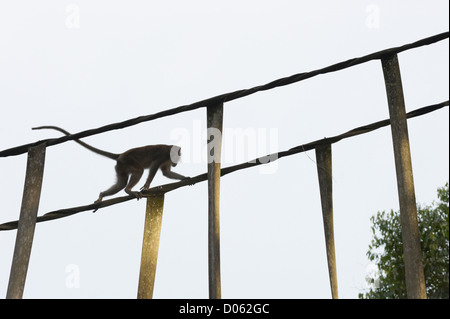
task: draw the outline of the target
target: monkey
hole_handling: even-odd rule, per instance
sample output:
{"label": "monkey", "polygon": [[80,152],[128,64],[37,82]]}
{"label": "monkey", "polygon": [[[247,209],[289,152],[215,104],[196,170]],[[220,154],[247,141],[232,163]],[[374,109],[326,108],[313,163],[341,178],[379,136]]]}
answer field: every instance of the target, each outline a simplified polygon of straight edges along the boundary
{"label": "monkey", "polygon": [[[116,161],[115,169],[117,178],[116,183],[106,190],[100,193],[98,199],[93,203],[98,203],[102,201],[103,197],[113,195],[124,189],[127,194],[135,196],[138,200],[143,197],[141,191],[148,190],[153,179],[159,168],[165,177],[172,179],[183,180],[190,178],[171,171],[171,167],[175,167],[181,159],[181,147],[174,145],[165,145],[161,144],[144,146],[131,149],[121,154],[116,154],[101,150],[79,140],[73,140],[77,143],[93,152]],[[139,181],[143,174],[143,170],[149,168],[149,174],[143,187],[138,191],[131,190]],[[66,135],[72,135],[64,129],[54,126],[41,126],[32,128],[32,130],[49,129],[54,129]]]}

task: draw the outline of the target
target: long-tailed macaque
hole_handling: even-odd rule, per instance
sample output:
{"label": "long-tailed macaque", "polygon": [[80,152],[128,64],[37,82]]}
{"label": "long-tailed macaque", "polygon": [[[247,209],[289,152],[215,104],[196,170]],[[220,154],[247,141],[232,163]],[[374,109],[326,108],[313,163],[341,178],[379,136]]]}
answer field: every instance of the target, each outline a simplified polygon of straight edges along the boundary
{"label": "long-tailed macaque", "polygon": [[[144,169],[149,168],[149,175],[141,191],[149,189],[151,183],[158,169],[161,169],[163,175],[169,178],[181,180],[190,178],[171,171],[171,167],[175,167],[181,158],[181,148],[174,145],[150,145],[131,149],[121,154],[116,154],[98,149],[79,140],[73,140],[93,152],[117,161],[115,168],[117,176],[117,182],[108,189],[100,193],[98,198],[95,203],[102,201],[103,197],[112,195],[124,189],[126,193],[133,195],[139,200],[142,196],[141,192],[131,190],[139,181],[142,176]],[[70,133],[61,128],[54,126],[42,126],[33,128],[33,130],[44,129],[53,129],[61,132],[66,135],[71,135]]]}

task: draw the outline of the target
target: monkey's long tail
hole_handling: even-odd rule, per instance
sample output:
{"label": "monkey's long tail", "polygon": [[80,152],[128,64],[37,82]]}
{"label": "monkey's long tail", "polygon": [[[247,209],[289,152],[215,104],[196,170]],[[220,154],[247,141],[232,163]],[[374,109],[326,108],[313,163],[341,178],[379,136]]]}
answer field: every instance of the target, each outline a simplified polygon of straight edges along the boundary
{"label": "monkey's long tail", "polygon": [[[110,158],[116,161],[120,154],[116,154],[101,150],[92,146],[81,141],[76,139],[75,142],[92,151],[93,152],[106,157]],[[53,129],[58,131],[66,135],[71,135],[69,132],[59,127],[55,126],[42,126],[38,127],[35,127],[31,129],[33,130],[48,129]]]}

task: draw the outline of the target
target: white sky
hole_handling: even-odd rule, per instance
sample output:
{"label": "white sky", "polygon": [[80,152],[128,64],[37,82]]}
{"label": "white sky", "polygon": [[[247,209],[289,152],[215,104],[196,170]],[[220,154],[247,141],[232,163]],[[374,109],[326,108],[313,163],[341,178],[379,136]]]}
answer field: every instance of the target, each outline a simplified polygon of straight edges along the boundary
{"label": "white sky", "polygon": [[[31,131],[31,126],[58,125],[73,133],[190,103],[222,93],[255,86],[295,73],[313,70],[344,60],[413,41],[449,30],[448,1],[255,1],[1,1],[0,6],[0,150],[42,139],[60,136],[56,131]],[[257,167],[223,177],[221,184],[221,262],[223,298],[330,298],[321,210],[314,151],[280,160],[273,174],[263,174]],[[24,296],[28,298],[135,298],[137,293],[145,204],[143,200],[128,202],[101,210],[95,214],[85,212],[71,217],[37,225]],[[259,140],[262,145],[282,150],[389,117],[380,61],[373,62],[227,103],[224,112],[224,127],[233,130],[245,129],[277,132],[278,139],[270,145]],[[365,254],[371,239],[369,218],[378,211],[398,208],[394,161],[390,131],[389,127],[333,145],[333,174],[335,235],[339,292],[341,298],[355,298],[366,287],[365,276],[372,270]],[[206,182],[166,194],[154,298],[207,298],[207,195]],[[48,148],[39,215],[58,209],[89,204],[114,181],[114,162],[91,153],[74,142]],[[206,172],[206,163],[194,161],[196,130],[205,128],[206,110],[201,109],[84,139],[89,143],[112,152],[121,152],[133,147],[161,143],[178,143],[189,156],[174,170],[184,175],[194,176]],[[408,121],[417,201],[430,204],[436,197],[436,190],[449,179],[449,117],[446,109]],[[446,40],[436,44],[399,54],[407,111],[449,99],[449,44]],[[25,172],[26,154],[17,157],[1,158],[1,177],[2,209],[0,223],[18,219]],[[0,297],[6,295],[16,231],[0,232]],[[79,285],[70,285],[74,268],[79,271]],[[159,172],[152,185],[168,182]],[[189,132],[190,139],[175,138],[179,131]],[[229,166],[242,161],[236,156],[222,166]],[[259,146],[257,156],[268,152]],[[245,160],[253,157],[241,154]]]}

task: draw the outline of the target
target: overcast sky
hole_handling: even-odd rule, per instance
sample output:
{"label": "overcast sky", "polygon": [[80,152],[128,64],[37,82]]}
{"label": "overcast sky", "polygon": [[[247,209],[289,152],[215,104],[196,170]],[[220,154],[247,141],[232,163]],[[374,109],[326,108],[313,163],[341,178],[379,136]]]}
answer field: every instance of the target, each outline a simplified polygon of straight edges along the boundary
{"label": "overcast sky", "polygon": [[[300,72],[309,71],[386,48],[402,45],[449,30],[448,0],[423,1],[292,1],[86,1],[0,1],[0,150],[60,135],[57,131],[30,131],[33,126],[58,125],[73,133],[186,104],[231,91],[252,87]],[[221,180],[221,269],[223,298],[331,298],[325,250],[322,217],[314,150],[279,160],[271,169],[253,168],[228,175]],[[256,145],[248,142],[242,150],[224,137],[224,168],[273,151],[283,150],[389,117],[381,63],[374,61],[342,71],[317,77],[293,85],[264,92],[224,104],[224,126],[232,137],[256,134]],[[146,200],[126,202],[94,213],[88,212],[37,225],[24,298],[136,298]],[[333,144],[334,221],[339,292],[341,298],[354,298],[367,287],[365,278],[372,268],[366,254],[371,238],[370,217],[382,210],[399,209],[390,127]],[[207,191],[205,182],[166,194],[154,298],[207,298]],[[89,204],[114,182],[114,161],[92,153],[72,142],[48,148],[39,215],[54,210]],[[201,153],[205,146],[206,110],[201,109],[84,139],[95,146],[117,154],[133,147],[151,144],[179,144],[185,157],[174,171],[191,177],[207,171]],[[436,190],[449,179],[449,108],[408,121],[417,202],[427,204],[436,199]],[[407,111],[449,99],[449,42],[445,41],[399,54]],[[18,219],[27,160],[25,155],[0,159],[2,206],[0,223]],[[5,297],[17,231],[0,232],[0,296]],[[159,172],[152,186],[169,182]]]}

